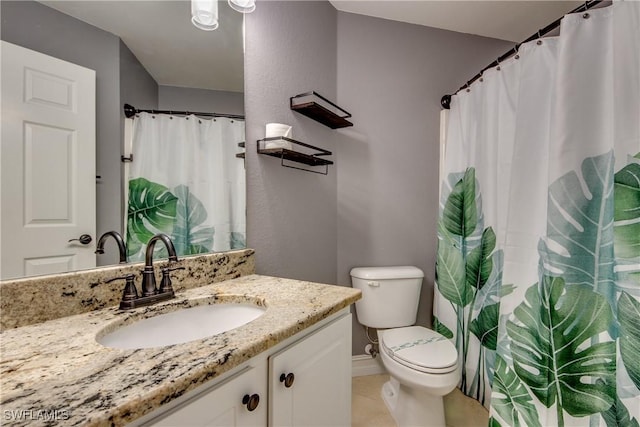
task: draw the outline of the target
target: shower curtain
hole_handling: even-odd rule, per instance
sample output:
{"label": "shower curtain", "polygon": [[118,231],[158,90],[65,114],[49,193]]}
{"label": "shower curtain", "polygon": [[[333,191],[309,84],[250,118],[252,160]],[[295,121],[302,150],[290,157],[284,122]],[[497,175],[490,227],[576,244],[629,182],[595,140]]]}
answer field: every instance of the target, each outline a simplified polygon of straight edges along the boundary
{"label": "shower curtain", "polygon": [[130,261],[144,260],[145,245],[152,236],[158,233],[166,233],[173,241],[178,255],[187,255],[240,248],[245,247],[245,180],[244,161],[236,157],[239,142],[244,142],[244,121],[226,118],[206,119],[192,115],[187,116],[141,113],[134,119],[132,151],[134,155],[130,170],[126,227],[127,250]]}
{"label": "shower curtain", "polygon": [[468,89],[452,97],[441,186],[434,316],[434,328],[455,342],[463,368],[460,389],[490,408],[490,426],[637,426],[640,421],[640,2],[629,1],[563,17],[559,37],[540,39],[521,46],[518,55],[488,71]]}

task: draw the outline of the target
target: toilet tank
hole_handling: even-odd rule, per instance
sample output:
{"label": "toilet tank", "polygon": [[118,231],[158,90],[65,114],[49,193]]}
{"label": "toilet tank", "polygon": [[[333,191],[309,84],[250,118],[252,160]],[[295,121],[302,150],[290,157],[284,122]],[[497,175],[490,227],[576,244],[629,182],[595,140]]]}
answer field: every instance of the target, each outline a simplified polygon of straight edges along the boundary
{"label": "toilet tank", "polygon": [[359,323],[372,328],[390,328],[408,326],[415,324],[416,320],[421,286],[424,274],[419,268],[410,266],[397,266],[393,267],[359,267],[351,269],[352,287],[362,291],[362,298],[356,302],[356,312]]}

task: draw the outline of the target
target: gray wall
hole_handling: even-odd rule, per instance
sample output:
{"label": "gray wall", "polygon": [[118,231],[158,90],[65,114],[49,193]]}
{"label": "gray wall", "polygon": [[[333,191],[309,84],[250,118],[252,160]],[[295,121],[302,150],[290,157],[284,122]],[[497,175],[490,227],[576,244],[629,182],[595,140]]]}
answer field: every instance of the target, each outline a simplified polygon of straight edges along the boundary
{"label": "gray wall", "polygon": [[337,11],[327,1],[307,1],[301,2],[275,1],[259,3],[255,11],[245,16],[245,91],[247,150],[247,226],[248,246],[256,249],[256,268],[258,273],[335,284],[337,270],[336,167],[331,165],[327,176],[281,167],[279,159],[256,154],[256,140],[264,137],[265,123],[274,122],[292,124],[294,139],[333,151],[343,142],[338,133],[289,109],[289,97],[314,89],[329,99],[336,100],[337,34]]}
{"label": "gray wall", "polygon": [[158,109],[169,110],[224,113],[224,114],[241,115],[245,115],[244,102],[244,94],[240,92],[221,91],[170,86],[159,85],[158,105]]}
{"label": "gray wall", "polygon": [[[109,182],[118,180],[120,184],[120,190],[124,188],[124,165],[120,160],[120,156],[123,152],[124,130],[125,117],[123,107],[125,103],[140,109],[158,109],[158,85],[148,72],[122,40],[120,40],[119,47],[120,89],[118,106],[120,129],[119,150],[117,154],[117,165],[113,158],[110,162],[111,167],[103,171],[103,180],[108,178]],[[119,260],[117,247],[113,239],[109,239],[106,243],[107,247],[104,254],[98,257],[99,265],[108,265],[117,264]],[[119,192],[119,219],[117,228],[110,228],[122,232],[125,238],[124,222],[123,215],[120,211],[124,209],[126,196],[122,190]],[[102,230],[98,228],[99,234],[109,229]],[[115,210],[108,214],[115,215]],[[103,214],[99,211],[98,218]]]}
{"label": "gray wall", "polygon": [[[436,235],[439,150],[438,146],[440,99],[443,94],[452,92],[480,69],[511,46],[506,42],[335,11],[326,2],[264,2],[247,18],[245,68],[248,148],[248,246],[256,248],[257,273],[350,285],[349,271],[353,266],[417,265],[426,273],[418,323],[426,326],[431,324]],[[334,151],[335,166],[330,167],[327,178],[281,168],[277,160],[256,155],[254,141],[263,136],[266,122],[281,122],[293,125],[294,138]],[[288,96],[315,89],[353,114],[354,127],[333,131],[292,113],[288,107]],[[353,354],[363,354],[366,340],[360,325],[354,322]]]}
{"label": "gray wall", "polygon": [[119,61],[120,69],[120,109],[121,117],[125,118],[122,106],[127,103],[139,109],[159,109],[159,86],[123,41],[120,41]]}
{"label": "gray wall", "polygon": [[[343,133],[349,138],[338,146],[338,211],[337,282],[344,285],[350,285],[349,270],[356,266],[416,265],[425,272],[418,318],[418,324],[431,326],[438,207],[439,151],[439,120],[441,96],[454,91],[478,71],[513,45],[503,41],[347,13],[338,13],[338,101],[354,115],[354,128]],[[355,325],[353,354],[362,354],[367,341],[360,325]]]}
{"label": "gray wall", "polygon": [[2,24],[1,29],[1,38],[6,41],[95,70],[96,74],[96,173],[103,177],[97,184],[97,228],[98,233],[121,229],[121,179],[118,173],[120,169],[121,137],[120,130],[120,92],[116,89],[120,86],[119,47],[120,41],[118,37],[34,1],[4,1],[0,2]]}

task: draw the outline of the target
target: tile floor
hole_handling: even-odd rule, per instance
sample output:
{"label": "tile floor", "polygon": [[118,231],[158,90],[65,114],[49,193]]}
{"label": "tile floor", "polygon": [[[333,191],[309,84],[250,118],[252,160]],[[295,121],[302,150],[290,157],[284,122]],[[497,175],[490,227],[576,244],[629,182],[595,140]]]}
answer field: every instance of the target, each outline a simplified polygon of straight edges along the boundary
{"label": "tile floor", "polygon": [[[394,427],[397,426],[388,412],[380,394],[383,383],[388,380],[388,374],[353,377],[352,382],[352,427]],[[463,395],[460,390],[456,389],[444,398],[447,427],[484,427],[488,425],[488,412],[480,403]]]}

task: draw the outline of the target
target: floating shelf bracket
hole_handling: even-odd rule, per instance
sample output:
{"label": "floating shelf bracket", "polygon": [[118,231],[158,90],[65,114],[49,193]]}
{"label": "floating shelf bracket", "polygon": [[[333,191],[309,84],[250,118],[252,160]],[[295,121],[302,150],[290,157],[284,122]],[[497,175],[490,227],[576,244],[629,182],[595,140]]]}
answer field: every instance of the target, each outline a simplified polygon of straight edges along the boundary
{"label": "floating shelf bracket", "polygon": [[[239,152],[234,155],[238,158],[245,159],[245,152],[246,150]],[[245,148],[245,143],[243,140],[242,142],[240,142],[236,145],[240,148]]]}
{"label": "floating shelf bracket", "polygon": [[[281,166],[305,171],[324,175],[328,175],[328,165],[332,165],[333,161],[320,157],[332,155],[332,152],[298,141],[285,137],[269,137],[257,141],[257,153],[281,159]],[[320,166],[324,166],[324,171],[309,169],[285,163],[285,161],[303,164],[313,167]],[[294,144],[299,146],[310,153],[294,150],[292,149]],[[269,143],[277,147],[272,148],[268,147]],[[292,147],[288,148],[282,147],[282,145]]]}
{"label": "floating shelf bracket", "polygon": [[297,95],[290,98],[290,109],[306,116],[333,129],[343,128],[354,125],[346,119],[351,117],[351,114],[319,94],[314,91],[309,92]]}

